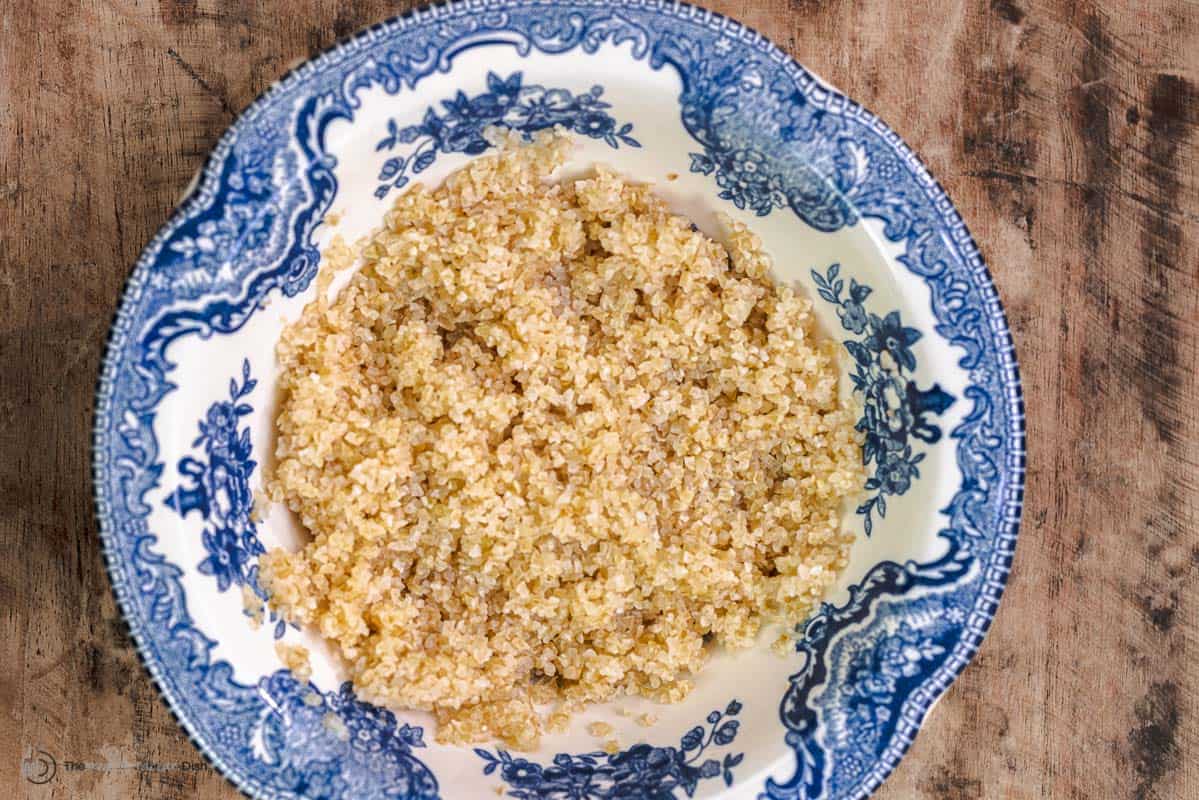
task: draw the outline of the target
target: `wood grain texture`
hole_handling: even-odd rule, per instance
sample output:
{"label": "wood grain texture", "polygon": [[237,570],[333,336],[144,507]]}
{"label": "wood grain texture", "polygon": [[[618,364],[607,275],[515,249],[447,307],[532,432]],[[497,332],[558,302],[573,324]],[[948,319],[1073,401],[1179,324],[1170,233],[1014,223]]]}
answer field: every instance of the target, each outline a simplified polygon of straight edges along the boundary
{"label": "wood grain texture", "polygon": [[[1164,0],[998,0],[988,3],[722,1],[711,5],[765,32],[813,70],[883,116],[921,154],[961,210],[989,262],[1015,335],[1027,397],[1029,440],[1028,504],[1016,561],[1004,604],[981,653],[940,704],[879,798],[1199,798],[1199,536],[1199,162],[1199,6]],[[7,796],[38,798],[233,798],[237,793],[212,771],[65,770],[62,762],[194,764],[199,760],[138,664],[114,605],[98,551],[88,465],[92,394],[105,334],[131,265],[232,118],[289,66],[408,3],[307,1],[260,5],[244,1],[8,0],[0,3],[0,532],[8,557],[0,568],[0,785]],[[20,776],[20,761],[36,748],[57,757],[55,780],[37,787]]]}

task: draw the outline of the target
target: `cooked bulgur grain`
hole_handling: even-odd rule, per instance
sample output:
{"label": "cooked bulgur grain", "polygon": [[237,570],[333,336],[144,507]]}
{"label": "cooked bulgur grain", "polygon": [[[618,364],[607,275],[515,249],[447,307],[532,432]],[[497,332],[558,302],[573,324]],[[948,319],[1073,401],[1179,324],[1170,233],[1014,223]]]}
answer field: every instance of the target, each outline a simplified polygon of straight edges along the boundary
{"label": "cooked bulgur grain", "polygon": [[656,724],[658,720],[657,716],[651,713],[645,712],[636,717],[637,724],[643,727],[650,727]]}
{"label": "cooked bulgur grain", "polygon": [[589,724],[587,729],[589,734],[594,737],[601,738],[610,735],[614,729],[612,725],[608,723],[600,721],[596,721]]}
{"label": "cooked bulgur grain", "polygon": [[350,737],[350,733],[344,722],[335,712],[329,711],[324,714],[322,718],[323,727],[330,732],[341,741],[348,741]]}
{"label": "cooked bulgur grain", "polygon": [[250,585],[242,584],[242,597],[243,609],[250,622],[251,628],[255,630],[259,629],[262,624],[264,613],[264,604]]}
{"label": "cooked bulgur grain", "polygon": [[250,516],[251,521],[257,524],[261,523],[265,520],[269,507],[270,501],[269,497],[263,489],[259,488],[253,492],[251,505]]}
{"label": "cooked bulgur grain", "polygon": [[277,464],[267,490],[296,513],[313,538],[300,552],[271,551],[261,561],[274,606],[318,630],[341,650],[359,694],[374,702],[435,712],[440,742],[468,742],[496,736],[516,747],[534,747],[542,725],[531,697],[558,699],[550,728],[583,704],[630,693],[670,702],[686,696],[712,645],[747,647],[766,619],[802,620],[845,565],[851,537],[840,529],[839,506],[861,486],[860,448],[852,411],[838,399],[835,346],[817,337],[808,299],[769,278],[769,263],[755,235],[730,221],[727,246],[706,237],[649,192],[602,167],[584,179],[553,183],[550,174],[568,158],[569,140],[556,133],[523,148],[510,136],[497,154],[475,159],[434,191],[417,185],[398,198],[381,231],[362,251],[364,263],[333,302],[324,298],[328,280],[279,344],[283,398],[278,420]]}
{"label": "cooked bulgur grain", "polygon": [[311,668],[308,649],[301,645],[293,645],[280,641],[275,644],[275,651],[285,666],[293,673],[293,677],[302,683],[307,682],[311,677]]}

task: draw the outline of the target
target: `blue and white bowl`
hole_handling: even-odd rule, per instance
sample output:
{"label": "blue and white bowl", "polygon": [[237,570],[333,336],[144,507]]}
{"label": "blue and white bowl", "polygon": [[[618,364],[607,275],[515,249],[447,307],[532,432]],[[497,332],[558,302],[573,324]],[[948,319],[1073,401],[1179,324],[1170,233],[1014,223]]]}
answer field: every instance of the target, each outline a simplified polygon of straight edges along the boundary
{"label": "blue and white bowl", "polygon": [[[95,488],[104,549],[117,597],[148,669],[196,746],[240,789],[254,798],[481,798],[500,788],[516,798],[862,798],[879,786],[912,741],[925,715],[977,650],[997,607],[1015,547],[1024,471],[1023,407],[1012,343],[993,284],[958,213],[910,149],[876,117],[823,83],[758,33],[700,8],[657,0],[561,3],[471,0],[425,10],[378,25],[294,71],[251,106],[223,137],[184,203],[143,252],[121,302],[99,383],[95,430]],[[275,341],[312,293],[322,248],[338,233],[350,242],[375,227],[398,192],[414,181],[434,183],[487,148],[480,132],[492,123],[529,131],[561,123],[581,140],[578,163],[605,162],[656,187],[671,204],[711,232],[718,211],[744,221],[763,238],[781,280],[798,282],[814,299],[826,331],[844,344],[847,382],[862,400],[869,497],[846,518],[862,532],[840,586],[809,622],[796,652],[780,657],[768,647],[714,659],[687,701],[670,707],[623,700],[621,707],[661,718],[651,729],[599,706],[533,753],[439,746],[424,714],[386,711],[358,701],[320,640],[271,616],[256,628],[244,611],[243,592],[260,595],[256,560],[266,547],[297,544],[301,535],[284,513],[255,522],[250,500],[271,449]],[[319,703],[282,665],[273,648],[279,638],[311,648]],[[597,718],[611,722],[625,751],[602,754],[584,726]]]}

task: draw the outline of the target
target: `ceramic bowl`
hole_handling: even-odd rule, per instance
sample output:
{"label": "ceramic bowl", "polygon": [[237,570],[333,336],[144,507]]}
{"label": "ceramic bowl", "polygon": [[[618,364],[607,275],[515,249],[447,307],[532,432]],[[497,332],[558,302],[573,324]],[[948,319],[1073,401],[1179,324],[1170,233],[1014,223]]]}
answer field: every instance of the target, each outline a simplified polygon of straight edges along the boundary
{"label": "ceramic bowl", "polygon": [[[256,101],[225,134],[179,209],[146,248],[129,280],[103,364],[96,409],[94,483],[103,546],[115,591],[144,662],[185,730],[217,769],[253,798],[483,798],[501,791],[515,798],[861,798],[878,786],[909,746],[927,712],[975,653],[996,610],[1014,550],[1022,498],[1024,458],[1023,408],[1011,339],[991,279],[960,216],[913,152],[879,119],[824,83],[752,29],[694,6],[648,0],[597,3],[470,0],[419,11],[375,26],[293,71]],[[278,336],[313,293],[322,249],[339,233],[349,242],[374,229],[393,199],[416,181],[434,184],[488,147],[480,133],[491,124],[527,132],[562,124],[580,141],[575,164],[604,162],[654,187],[672,206],[715,234],[717,212],[742,220],[762,237],[780,279],[796,283],[814,299],[824,331],[844,344],[846,385],[861,401],[868,494],[845,518],[860,532],[848,570],[786,657],[768,647],[714,658],[687,701],[669,706],[622,700],[621,708],[656,713],[659,723],[644,729],[609,706],[591,709],[532,753],[437,745],[428,716],[361,703],[319,638],[271,615],[257,628],[244,611],[243,592],[261,595],[256,561],[266,547],[297,545],[303,534],[284,512],[254,521],[250,501],[270,452]],[[317,704],[275,654],[279,638],[312,649]],[[604,754],[585,726],[596,719],[611,723],[623,751]]]}

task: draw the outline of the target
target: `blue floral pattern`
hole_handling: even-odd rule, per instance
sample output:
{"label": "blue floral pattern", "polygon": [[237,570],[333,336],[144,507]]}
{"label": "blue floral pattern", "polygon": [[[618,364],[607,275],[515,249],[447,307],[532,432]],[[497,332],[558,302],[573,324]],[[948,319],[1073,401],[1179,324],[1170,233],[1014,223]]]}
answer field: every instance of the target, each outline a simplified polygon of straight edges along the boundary
{"label": "blue floral pattern", "polygon": [[438,797],[438,783],[432,772],[413,754],[414,749],[425,748],[422,727],[398,723],[393,713],[357,699],[348,681],[335,692],[321,693],[296,681],[288,671],[279,671],[263,679],[259,688],[269,710],[256,721],[249,739],[259,743],[257,754],[262,763],[277,767],[282,788],[302,798],[356,798],[373,795],[372,788],[382,776],[391,778],[389,796],[406,800],[433,800]]}
{"label": "blue floral pattern", "polygon": [[380,183],[375,192],[375,197],[384,198],[391,190],[405,187],[412,175],[419,174],[432,165],[439,153],[481,154],[491,146],[483,134],[489,127],[499,126],[518,131],[528,136],[535,132],[560,125],[576,133],[604,141],[614,149],[621,143],[633,147],[641,146],[631,135],[632,123],[619,124],[607,111],[611,106],[601,99],[604,89],[597,84],[587,92],[576,95],[565,89],[548,89],[540,84],[524,85],[522,72],[517,71],[505,79],[492,72],[487,73],[488,92],[470,98],[460,91],[454,98],[442,101],[443,113],[430,106],[419,124],[400,127],[394,119],[388,121],[387,135],[376,144],[376,151],[390,151],[400,144],[420,143],[408,156],[391,156],[383,164],[378,176]]}
{"label": "blue floral pattern", "polygon": [[923,636],[906,621],[902,621],[894,633],[882,635],[870,646],[863,647],[854,652],[849,661],[847,682],[841,690],[848,696],[849,718],[857,724],[849,725],[861,747],[872,751],[877,744],[880,731],[891,719],[890,703],[898,691],[900,682],[920,674],[925,663],[934,661],[946,651],[930,637]]}
{"label": "blue floral pattern", "polygon": [[866,311],[863,305],[873,290],[852,277],[844,297],[845,281],[840,275],[840,264],[832,264],[824,275],[813,269],[811,274],[821,298],[835,305],[843,328],[858,337],[842,342],[855,362],[851,378],[854,389],[863,398],[863,415],[855,427],[864,434],[863,464],[875,467],[864,487],[871,495],[856,510],[863,518],[867,536],[873,532],[873,512],[884,518],[887,510],[886,497],[905,494],[920,474],[918,466],[926,454],[914,451],[913,442],[919,441],[931,446],[941,439],[942,431],[927,415],[940,415],[952,405],[954,398],[935,383],[928,389],[920,389],[911,377],[918,365],[912,347],[923,336],[918,329],[903,326],[898,310],[881,317]]}
{"label": "blue floral pattern", "polygon": [[181,257],[179,263],[202,271],[212,278],[217,277],[226,266],[235,262],[245,250],[258,248],[265,242],[275,221],[274,209],[263,201],[273,193],[274,189],[271,179],[271,164],[266,149],[246,153],[229,179],[231,192],[223,214],[219,219],[208,219],[198,224],[193,235],[181,236],[171,243],[170,249]]}
{"label": "blue floral pattern", "polygon": [[[355,119],[365,89],[407,93],[428,76],[453,69],[457,55],[473,47],[499,47],[517,54],[597,53],[602,45],[621,45],[621,57],[678,75],[681,125],[696,143],[691,167],[708,174],[725,201],[760,214],[785,211],[819,231],[836,231],[866,218],[879,221],[886,239],[900,248],[904,282],[919,282],[935,322],[929,331],[960,354],[955,368],[963,378],[961,419],[938,443],[955,461],[961,484],[943,512],[945,555],[932,561],[879,562],[852,588],[844,606],[824,605],[805,627],[801,667],[784,689],[778,712],[795,770],[764,785],[767,798],[864,798],[897,763],[931,702],[968,662],[993,615],[1010,565],[1022,506],[1024,431],[1019,376],[1001,308],[975,245],[947,197],[903,142],[873,115],[822,84],[762,37],[721,16],[664,0],[527,4],[506,0],[446,3],[379,25],[293,73],[249,108],[217,145],[196,188],[141,255],[114,322],[97,393],[95,436],[96,509],[113,588],[134,638],[167,702],[217,769],[250,796],[272,800],[304,796],[338,798],[433,797],[417,747],[374,772],[351,743],[325,737],[314,716],[295,704],[305,690],[293,681],[242,683],[189,612],[182,568],[163,555],[147,498],[164,473],[158,404],[182,382],[169,352],[173,342],[235,334],[274,296],[293,297],[310,285],[319,261],[315,232],[338,195],[337,159],[325,142],[333,124]],[[874,648],[878,631],[895,632],[904,620],[946,652],[919,664],[917,675],[896,678],[886,720],[870,748],[855,747],[852,732],[829,738],[851,696],[834,691],[858,650]],[[902,323],[880,311],[875,332],[865,303],[843,309],[855,341],[870,350],[869,335],[904,376],[904,350],[916,353]],[[277,714],[286,751],[265,750],[260,722]],[[914,476],[903,466],[885,477],[888,488],[899,489]],[[246,561],[219,561],[231,585]],[[241,540],[217,534],[206,558]],[[922,602],[936,592],[945,597],[941,611]],[[932,618],[944,624],[935,631],[921,627]]]}
{"label": "blue floral pattern", "polygon": [[[198,425],[199,433],[191,447],[203,447],[204,459],[187,456],[180,460],[177,470],[189,485],[177,488],[166,497],[165,504],[183,516],[194,510],[206,521],[201,539],[208,556],[197,565],[200,573],[214,577],[222,593],[232,586],[249,587],[264,603],[267,597],[258,580],[257,556],[266,551],[257,536],[256,526],[251,517],[253,506],[250,478],[256,466],[248,427],[239,427],[240,420],[254,411],[247,399],[258,383],[250,375],[250,362],[243,359],[241,383],[231,377],[229,387],[229,399],[212,404]],[[274,626],[274,638],[282,638],[287,623],[272,610],[269,617]]]}
{"label": "blue floral pattern", "polygon": [[855,152],[856,142],[849,141],[832,150],[817,145],[817,133],[832,133],[821,128],[826,118],[786,76],[769,77],[776,71],[763,56],[729,56],[735,46],[720,36],[711,48],[694,37],[666,32],[651,53],[652,66],[673,65],[686,77],[680,100],[682,124],[703,150],[689,153],[691,172],[713,176],[719,189],[719,197],[761,216],[786,207],[817,230],[833,231],[856,222],[859,217],[852,197],[867,179],[863,152]]}
{"label": "blue floral pattern", "polygon": [[702,780],[722,777],[726,786],[731,786],[734,779],[732,770],[743,760],[744,753],[725,754],[723,758],[701,758],[710,748],[728,746],[736,737],[740,723],[735,718],[743,708],[740,702],[732,699],[723,712],[715,709],[706,718],[707,726],[696,726],[683,735],[678,746],[656,747],[641,743],[618,753],[593,752],[576,755],[562,753],[555,755],[550,766],[544,766],[501,750],[494,754],[480,747],[474,751],[486,762],[483,771],[486,776],[496,772],[508,786],[507,795],[518,800],[611,800],[641,798],[657,800],[674,800],[678,788],[691,798]]}
{"label": "blue floral pattern", "polygon": [[[259,140],[231,142],[221,172],[227,191],[221,204],[197,213],[165,245],[158,270],[147,276],[147,301],[151,309],[182,299],[193,299],[239,290],[255,265],[289,262],[279,275],[257,288],[263,293],[277,282],[287,294],[300,290],[315,273],[319,255],[311,243],[292,239],[291,226],[312,216],[312,209],[301,208],[314,197],[301,186],[280,187],[273,175],[298,170],[298,157],[288,146],[284,130],[267,130]],[[240,313],[227,320],[211,320],[220,327],[241,324]]]}
{"label": "blue floral pattern", "polygon": [[830,648],[833,667],[828,678],[826,695],[817,702],[825,711],[826,741],[837,750],[837,759],[829,768],[832,784],[859,779],[878,757],[900,722],[903,698],[927,671],[943,664],[949,652],[947,639],[962,619],[955,619],[961,610],[958,590],[927,595],[901,608],[892,603],[883,604],[880,609],[886,622],[877,628],[850,634]]}

